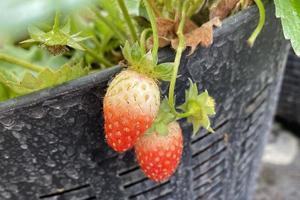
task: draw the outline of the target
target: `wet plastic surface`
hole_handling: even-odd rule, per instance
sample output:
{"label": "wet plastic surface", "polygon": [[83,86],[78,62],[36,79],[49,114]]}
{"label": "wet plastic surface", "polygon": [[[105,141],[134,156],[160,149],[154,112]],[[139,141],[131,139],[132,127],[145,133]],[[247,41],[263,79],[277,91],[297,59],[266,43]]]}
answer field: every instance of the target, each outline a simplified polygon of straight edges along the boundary
{"label": "wet plastic surface", "polygon": [[[224,21],[223,26],[215,31],[215,40],[213,45],[206,49],[200,48],[192,55],[182,60],[180,76],[176,90],[178,101],[183,101],[184,91],[188,86],[187,78],[192,78],[198,85],[200,90],[207,89],[216,100],[217,106],[217,114],[213,121],[214,134],[209,134],[203,130],[195,137],[191,138],[191,126],[182,121],[185,138],[184,155],[179,168],[174,176],[168,181],[158,184],[147,179],[139,169],[132,151],[122,154],[118,154],[109,149],[104,140],[103,132],[102,101],[108,81],[120,69],[116,67],[71,82],[55,88],[46,90],[0,104],[0,199],[84,200],[101,199],[149,199],[153,200],[174,199],[216,199],[239,200],[251,199],[254,188],[254,181],[264,145],[266,136],[270,129],[286,58],[287,44],[283,39],[280,25],[274,17],[274,5],[268,5],[267,24],[252,49],[248,47],[246,41],[257,23],[258,13],[256,8],[252,8]],[[161,60],[169,60],[173,58],[172,51],[165,50],[160,52]],[[162,91],[166,92],[166,86],[162,84]]]}
{"label": "wet plastic surface", "polygon": [[300,125],[300,57],[297,57],[292,50],[291,50],[289,54],[286,68],[282,85],[277,112],[277,115],[286,122],[293,123]]}

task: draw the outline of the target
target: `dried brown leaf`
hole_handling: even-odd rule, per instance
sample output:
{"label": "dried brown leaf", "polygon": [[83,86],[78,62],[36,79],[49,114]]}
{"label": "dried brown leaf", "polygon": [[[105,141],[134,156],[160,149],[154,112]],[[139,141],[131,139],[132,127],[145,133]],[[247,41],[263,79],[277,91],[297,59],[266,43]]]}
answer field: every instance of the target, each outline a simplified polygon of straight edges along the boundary
{"label": "dried brown leaf", "polygon": [[[171,40],[177,37],[176,32],[179,23],[177,21],[168,19],[160,18],[158,18],[157,21],[158,32],[159,42],[159,47],[161,48],[167,46],[171,43]],[[186,22],[184,29],[184,33],[188,33],[194,30],[199,27],[194,23],[194,22],[189,19],[187,19]],[[153,45],[153,39],[154,38],[150,37],[147,42],[147,49],[151,49]]]}
{"label": "dried brown leaf", "polygon": [[254,3],[253,0],[242,0],[244,1],[239,1],[236,5],[235,11],[237,11],[235,13],[239,11],[247,8]]}
{"label": "dried brown leaf", "polygon": [[[159,48],[162,48],[167,46],[171,43],[171,39],[162,37],[159,37]],[[150,37],[147,41],[147,42],[146,46],[148,50],[151,49],[152,49],[153,45],[153,37]]]}
{"label": "dried brown leaf", "polygon": [[161,37],[165,37],[170,38],[168,37],[173,37],[177,34],[174,31],[174,27],[175,21],[170,19],[159,18],[157,19],[157,23],[158,35]]}
{"label": "dried brown leaf", "polygon": [[[176,33],[174,31],[174,27],[175,21],[173,20],[161,18],[158,18],[157,21],[157,25],[159,41],[159,47],[161,48],[169,45],[172,38],[176,37]],[[153,45],[153,37],[150,37],[147,41],[147,49],[151,49]]]}
{"label": "dried brown leaf", "polygon": [[[185,37],[185,42],[186,46],[192,47],[191,48],[190,54],[192,54],[195,50],[198,45],[200,45],[204,47],[209,47],[213,42],[213,27],[217,27],[221,26],[221,21],[218,19],[220,18],[214,18],[209,21],[205,23],[200,27],[184,35]],[[171,42],[172,47],[175,49],[177,48],[178,44],[178,39],[173,39]]]}
{"label": "dried brown leaf", "polygon": [[236,6],[237,4],[240,0],[219,0],[214,4],[212,5],[210,9],[210,13],[209,18],[212,19],[216,17],[217,17],[221,20],[222,20],[227,17]]}
{"label": "dried brown leaf", "polygon": [[[191,20],[187,18],[185,22],[185,26],[183,31],[184,35],[186,33],[188,33],[198,28],[198,25],[196,24]],[[176,33],[177,28],[178,30],[179,22],[181,22],[177,20],[175,23],[174,32]]]}

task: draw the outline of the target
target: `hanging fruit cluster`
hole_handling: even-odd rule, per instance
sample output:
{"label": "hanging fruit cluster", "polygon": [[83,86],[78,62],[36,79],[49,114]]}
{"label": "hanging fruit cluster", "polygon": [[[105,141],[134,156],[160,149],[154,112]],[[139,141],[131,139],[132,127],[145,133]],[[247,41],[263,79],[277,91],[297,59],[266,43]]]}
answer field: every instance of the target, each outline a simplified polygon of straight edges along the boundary
{"label": "hanging fruit cluster", "polygon": [[[199,94],[196,84],[190,81],[190,87],[186,92],[186,96],[185,103],[176,108],[174,92],[178,70],[182,53],[185,48],[185,39],[183,34],[183,30],[185,26],[186,14],[192,3],[188,1],[181,3],[176,18],[178,25],[177,33],[178,41],[176,55],[174,62],[168,63],[157,64],[157,53],[159,37],[157,33],[157,22],[154,16],[154,12],[148,1],[144,2],[152,27],[153,36],[152,34],[153,48],[147,52],[144,42],[137,42],[131,45],[127,42],[122,50],[123,55],[126,60],[127,68],[122,71],[113,79],[108,88],[104,99],[103,106],[105,125],[105,135],[108,145],[116,151],[122,153],[134,147],[137,160],[141,168],[147,177],[158,182],[166,180],[174,173],[180,162],[183,150],[183,137],[181,128],[177,120],[184,118],[189,122],[193,124],[194,134],[202,126],[211,132],[213,132],[210,126],[209,116],[215,115],[215,103],[212,97],[209,96],[207,90]],[[159,87],[159,80],[170,81],[169,93],[168,98],[161,99]]]}

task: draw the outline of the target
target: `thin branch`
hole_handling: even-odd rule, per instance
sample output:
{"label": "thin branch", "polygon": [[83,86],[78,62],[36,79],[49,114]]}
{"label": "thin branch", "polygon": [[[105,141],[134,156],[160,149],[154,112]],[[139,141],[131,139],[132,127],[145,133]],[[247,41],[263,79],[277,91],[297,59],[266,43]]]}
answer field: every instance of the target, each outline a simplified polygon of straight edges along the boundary
{"label": "thin branch", "polygon": [[9,63],[18,65],[35,72],[41,72],[44,68],[44,67],[30,63],[30,62],[23,60],[19,58],[16,58],[12,56],[2,53],[0,53],[0,60],[5,61],[3,62],[7,62]]}
{"label": "thin branch", "polygon": [[134,26],[133,23],[132,19],[129,14],[128,10],[124,1],[125,0],[118,0],[118,3],[121,9],[123,14],[126,21],[131,34],[132,39],[132,43],[133,43],[138,40],[138,37]]}

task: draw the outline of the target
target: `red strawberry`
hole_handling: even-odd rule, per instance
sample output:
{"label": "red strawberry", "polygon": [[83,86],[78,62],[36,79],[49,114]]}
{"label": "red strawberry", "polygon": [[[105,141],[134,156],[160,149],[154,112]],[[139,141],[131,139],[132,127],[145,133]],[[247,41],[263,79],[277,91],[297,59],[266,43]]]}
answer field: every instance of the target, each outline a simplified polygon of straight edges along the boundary
{"label": "red strawberry", "polygon": [[167,134],[163,135],[156,132],[144,135],[140,137],[135,145],[135,151],[139,164],[146,175],[151,179],[157,182],[163,181],[169,178],[175,171],[180,161],[182,153],[183,147],[183,138],[181,129],[178,123],[175,121],[169,124]]}
{"label": "red strawberry", "polygon": [[151,125],[155,118],[158,112],[160,104],[160,92],[158,86],[154,80],[144,75],[132,70],[125,70],[118,74],[111,83],[104,98],[103,106],[105,123],[105,134],[107,142],[115,151],[123,152],[131,148],[136,142],[137,138],[143,134]]}

